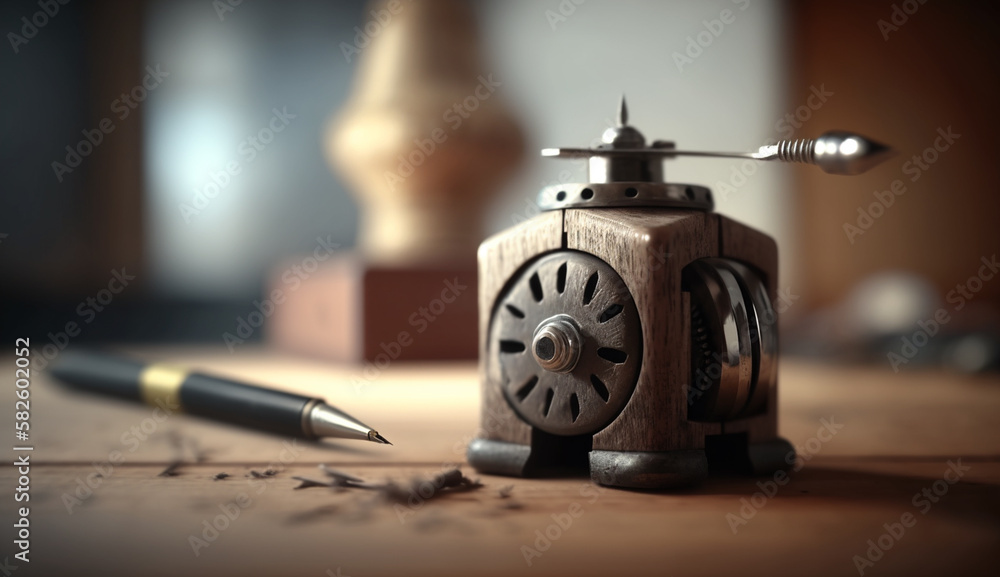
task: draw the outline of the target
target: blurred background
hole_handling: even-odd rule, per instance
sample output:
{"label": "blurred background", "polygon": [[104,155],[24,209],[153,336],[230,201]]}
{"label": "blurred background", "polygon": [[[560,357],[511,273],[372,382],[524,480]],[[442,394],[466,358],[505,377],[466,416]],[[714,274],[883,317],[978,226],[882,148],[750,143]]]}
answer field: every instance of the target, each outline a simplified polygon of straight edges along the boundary
{"label": "blurred background", "polygon": [[[943,365],[968,372],[1000,367],[1000,276],[994,263],[1000,248],[1000,203],[993,173],[1000,119],[995,106],[1000,80],[996,5],[979,2],[867,2],[526,0],[486,2],[471,2],[480,32],[475,41],[481,72],[498,82],[495,93],[523,134],[525,157],[507,174],[484,216],[486,233],[502,230],[536,213],[533,199],[545,184],[586,180],[584,164],[538,157],[540,147],[590,145],[614,120],[619,97],[627,94],[632,123],[650,139],[667,139],[688,150],[751,151],[772,138],[812,138],[832,128],[855,131],[893,146],[900,154],[860,177],[831,177],[814,168],[764,164],[751,169],[727,160],[674,159],[665,166],[669,181],[703,184],[715,190],[718,211],[775,236],[782,252],[779,303],[787,352],[835,360],[881,363],[899,370]],[[33,345],[95,342],[224,344],[223,336],[264,297],[278,263],[315,250],[318,237],[347,250],[355,245],[362,219],[355,189],[329,159],[329,126],[345,107],[369,51],[365,33],[382,25],[366,1],[95,1],[15,0],[0,4],[0,23],[7,41],[0,53],[3,140],[0,144],[0,331],[7,340],[30,335]],[[247,340],[267,338],[257,330]]]}

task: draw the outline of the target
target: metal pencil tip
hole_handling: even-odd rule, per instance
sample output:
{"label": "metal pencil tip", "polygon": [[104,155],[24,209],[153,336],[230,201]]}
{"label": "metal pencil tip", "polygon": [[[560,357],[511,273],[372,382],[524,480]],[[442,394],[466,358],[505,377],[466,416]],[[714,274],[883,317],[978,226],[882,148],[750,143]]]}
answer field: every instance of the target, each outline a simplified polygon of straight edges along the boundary
{"label": "metal pencil tip", "polygon": [[376,431],[371,431],[367,434],[370,441],[377,442],[384,444],[392,445],[392,443],[382,436]]}
{"label": "metal pencil tip", "polygon": [[624,92],[621,97],[619,110],[618,115],[618,126],[626,126],[628,123],[628,111]]}

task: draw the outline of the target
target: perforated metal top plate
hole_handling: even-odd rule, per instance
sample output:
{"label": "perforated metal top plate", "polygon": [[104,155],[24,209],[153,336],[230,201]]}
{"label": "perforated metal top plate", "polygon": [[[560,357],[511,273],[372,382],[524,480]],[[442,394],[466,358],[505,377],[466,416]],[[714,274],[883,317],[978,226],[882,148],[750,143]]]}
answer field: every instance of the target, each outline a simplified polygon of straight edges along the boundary
{"label": "perforated metal top plate", "polygon": [[543,210],[554,210],[568,208],[605,208],[609,207],[632,208],[646,207],[655,208],[680,208],[711,211],[715,208],[711,190],[703,186],[684,184],[675,184],[656,182],[610,182],[608,183],[570,183],[545,187],[540,192],[538,198],[539,207]]}

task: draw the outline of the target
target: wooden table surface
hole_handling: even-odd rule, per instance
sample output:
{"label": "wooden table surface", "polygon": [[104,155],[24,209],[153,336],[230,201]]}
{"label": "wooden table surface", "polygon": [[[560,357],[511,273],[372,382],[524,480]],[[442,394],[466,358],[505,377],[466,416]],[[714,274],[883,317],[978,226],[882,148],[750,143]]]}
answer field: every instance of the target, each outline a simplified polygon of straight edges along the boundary
{"label": "wooden table surface", "polygon": [[[318,394],[377,428],[396,444],[390,447],[356,442],[294,442],[177,414],[166,416],[147,407],[64,391],[36,370],[31,387],[30,564],[15,561],[16,468],[2,467],[3,554],[17,575],[240,575],[327,576],[410,575],[928,575],[995,574],[1000,551],[1000,378],[908,371],[897,374],[883,368],[848,368],[784,360],[780,375],[780,433],[798,447],[804,466],[782,486],[751,478],[715,478],[697,488],[679,492],[638,492],[597,488],[586,479],[527,480],[478,475],[464,464],[464,449],[477,428],[478,386],[473,364],[396,364],[376,374],[259,349],[240,350],[132,349],[143,358],[185,363],[208,371],[304,393]],[[294,475],[321,479],[320,462],[373,482],[429,477],[455,464],[485,485],[479,490],[393,506],[367,490],[295,489]],[[0,430],[9,431],[8,464],[15,459],[13,357],[2,358],[6,410],[0,412]],[[175,477],[157,475],[178,456],[186,460]],[[270,468],[278,474],[262,480],[247,475]],[[213,481],[220,471],[233,476]]]}

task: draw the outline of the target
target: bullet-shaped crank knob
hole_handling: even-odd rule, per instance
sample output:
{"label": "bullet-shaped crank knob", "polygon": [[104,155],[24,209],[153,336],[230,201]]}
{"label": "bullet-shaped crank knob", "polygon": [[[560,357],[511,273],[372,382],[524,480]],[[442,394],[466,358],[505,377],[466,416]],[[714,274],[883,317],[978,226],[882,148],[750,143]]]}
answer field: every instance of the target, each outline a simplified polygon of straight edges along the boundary
{"label": "bullet-shaped crank knob", "polygon": [[894,153],[885,145],[856,134],[840,131],[830,131],[815,139],[791,140],[783,140],[773,145],[761,147],[757,157],[762,160],[770,160],[774,159],[786,162],[794,162],[814,164],[828,174],[849,175],[860,174],[879,164]]}

